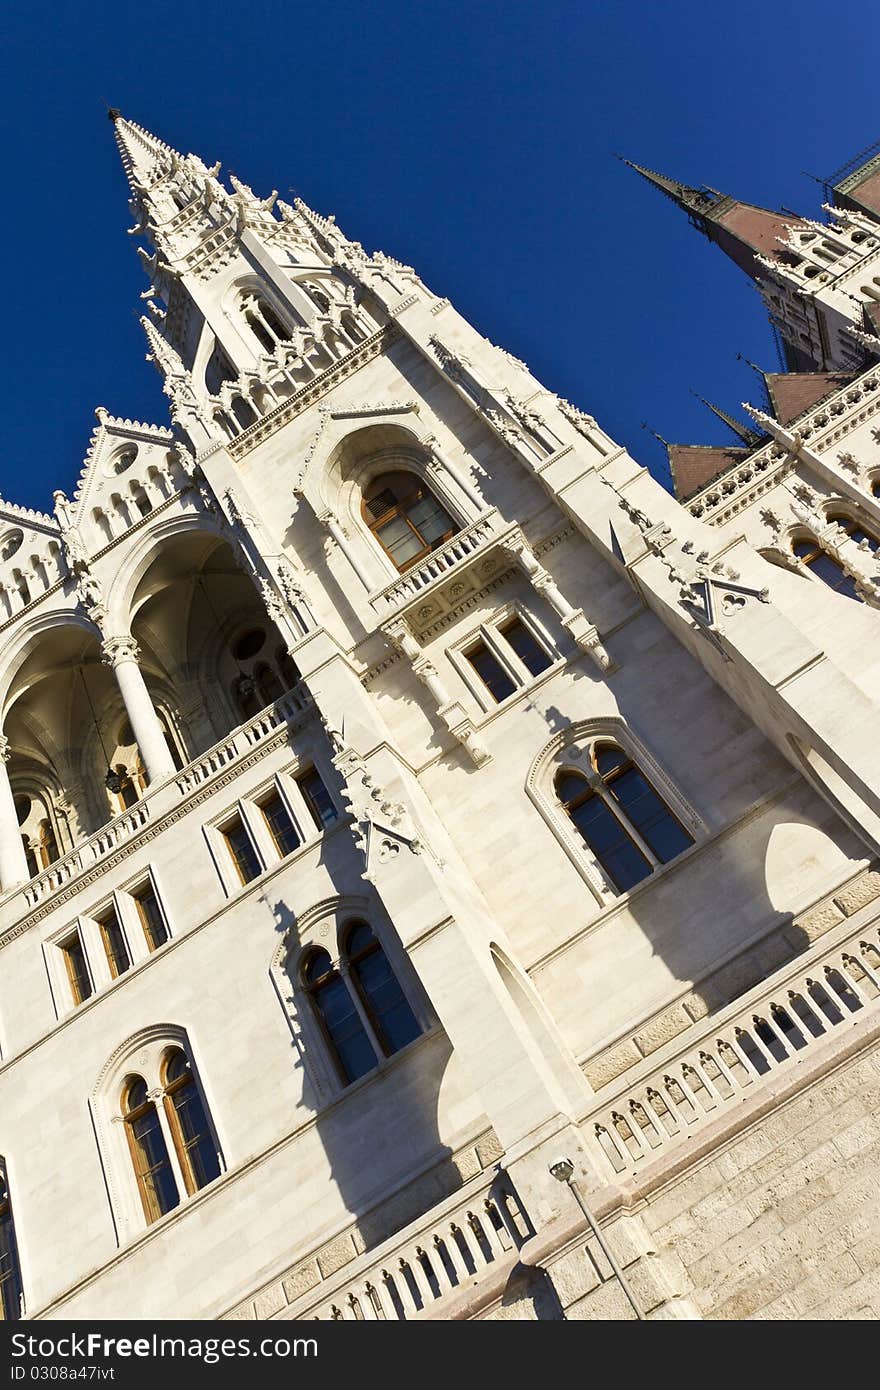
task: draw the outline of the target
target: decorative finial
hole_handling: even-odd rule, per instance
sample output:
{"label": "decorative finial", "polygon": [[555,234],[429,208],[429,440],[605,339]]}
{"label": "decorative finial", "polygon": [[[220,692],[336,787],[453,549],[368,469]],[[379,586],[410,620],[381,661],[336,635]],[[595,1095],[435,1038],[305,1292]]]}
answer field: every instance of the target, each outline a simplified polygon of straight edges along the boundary
{"label": "decorative finial", "polygon": [[107,111],[108,119],[115,124],[121,117],[121,111],[117,108],[108,106]]}

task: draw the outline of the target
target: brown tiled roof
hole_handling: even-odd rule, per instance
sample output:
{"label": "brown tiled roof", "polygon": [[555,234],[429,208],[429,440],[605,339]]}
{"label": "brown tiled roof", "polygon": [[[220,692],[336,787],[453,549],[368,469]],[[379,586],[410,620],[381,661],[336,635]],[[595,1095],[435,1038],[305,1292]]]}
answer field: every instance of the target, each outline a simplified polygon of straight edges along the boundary
{"label": "brown tiled roof", "polygon": [[676,495],[679,501],[685,502],[713,481],[747,458],[750,452],[747,448],[703,445],[690,445],[670,444],[667,451]]}
{"label": "brown tiled roof", "polygon": [[779,244],[779,238],[785,239],[790,228],[799,224],[799,218],[733,200],[731,206],[720,210],[712,216],[706,228],[708,235],[750,276],[759,272],[753,259],[756,252],[775,260],[789,260],[792,254]]}
{"label": "brown tiled roof", "polygon": [[787,426],[827,395],[848,383],[853,377],[848,374],[811,372],[807,373],[766,373],[765,377],[772,410],[780,424]]}

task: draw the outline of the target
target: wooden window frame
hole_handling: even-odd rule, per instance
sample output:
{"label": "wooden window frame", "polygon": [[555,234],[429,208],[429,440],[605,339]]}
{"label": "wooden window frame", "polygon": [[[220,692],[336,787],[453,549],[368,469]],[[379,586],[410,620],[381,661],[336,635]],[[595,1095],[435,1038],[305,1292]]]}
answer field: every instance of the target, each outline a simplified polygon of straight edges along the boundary
{"label": "wooden window frame", "polygon": [[[329,955],[325,947],[308,947],[300,959],[298,977],[300,986],[308,996],[311,1009],[311,1016],[317,1023],[338,1082],[344,1089],[353,1085],[364,1077],[352,1079],[346,1073],[342,1058],[326,1024],[322,1010],[317,1001],[320,991],[334,982],[339,982],[348,994],[362,1025],[366,1014],[368,1027],[364,1028],[364,1033],[374,1054],[374,1069],[386,1055],[379,1036],[374,1030],[368,1011],[364,1008],[358,990],[357,997],[344,971],[340,968],[341,962],[331,960],[329,969],[315,981],[307,981],[306,974],[309,964],[320,952]],[[369,1071],[362,1076],[370,1075]]]}
{"label": "wooden window frame", "polygon": [[[235,873],[239,888],[247,886],[258,878],[265,870],[266,866],[263,862],[256,839],[251,830],[243,807],[240,802],[236,811],[217,827],[217,832],[221,837],[227,858]],[[252,876],[245,878],[229,838],[229,832],[238,822],[249,844],[257,866],[257,870]]]}
{"label": "wooden window frame", "polygon": [[[155,883],[151,874],[146,879],[136,886],[127,890],[129,896],[132,900],[147,947],[148,956],[159,950],[171,940],[171,932],[167,916]],[[160,920],[165,932],[165,940],[155,945],[151,945],[150,934],[141,903],[142,896],[147,892],[151,893],[156,904]]]}
{"label": "wooden window frame", "polygon": [[[369,487],[385,478],[405,473],[413,479],[413,491],[402,500],[398,500],[378,517],[372,519],[368,511],[371,500],[364,496],[361,503],[361,517],[372,537],[380,547],[397,573],[404,574],[450,540],[461,531],[462,526],[446,503],[420,475],[404,467],[395,469],[389,468],[372,480]],[[420,500],[419,492],[426,493],[447,516],[452,524],[452,529],[446,532],[434,543],[427,543],[414,523],[410,521],[406,508],[408,503]],[[421,551],[406,561],[403,567],[399,564],[378,533],[378,528],[386,525],[398,515],[422,545]]]}
{"label": "wooden window frame", "polygon": [[[115,900],[95,915],[94,919],[98,927],[107,962],[112,979],[117,979],[131,969],[134,962],[132,953],[123,924],[122,915],[119,911]],[[108,924],[112,921],[121,936],[127,959],[127,965],[121,970],[117,968],[115,952],[111,945],[108,930]]]}
{"label": "wooden window frame", "polygon": [[[148,1091],[147,1098],[141,1105],[132,1110],[128,1110],[128,1095],[135,1080],[143,1081],[142,1077],[138,1076],[124,1082],[121,1110],[129,1151],[144,1214],[148,1227],[171,1211],[176,1210],[176,1206],[169,1207],[167,1211],[154,1210],[147,1187],[145,1174],[140,1159],[143,1151],[139,1147],[137,1138],[134,1133],[134,1122],[144,1116],[151,1110],[155,1113],[166,1151],[166,1159],[176,1188],[177,1179],[167,1148],[167,1143],[161,1124],[158,1107]],[[180,1205],[180,1194],[178,1190],[178,1201],[176,1205]]]}
{"label": "wooden window frame", "polygon": [[[593,856],[602,874],[618,897],[638,886],[636,883],[628,888],[618,887],[599,856],[580,831],[571,813],[594,797],[599,797],[634,846],[649,865],[649,871],[640,882],[644,881],[665,865],[643,837],[611,790],[614,781],[633,770],[641,777],[662,805],[667,815],[691,842],[691,847],[695,842],[694,836],[654,785],[653,781],[630,752],[612,737],[599,736],[591,743],[589,754],[592,776],[588,778],[580,768],[559,768],[554,781],[554,790],[562,778],[569,776],[577,777],[584,783],[584,791],[566,801],[556,792],[557,802],[563,809],[572,827]],[[623,762],[605,773],[600,772],[597,760],[600,753],[606,749],[619,753]],[[672,863],[680,855],[675,855],[664,863]]]}
{"label": "wooden window frame", "polygon": [[[169,1048],[162,1062],[161,1075],[163,1092],[162,1101],[175,1150],[179,1169],[185,1184],[187,1196],[192,1196],[201,1189],[196,1181],[192,1163],[189,1156],[189,1147],[185,1140],[174,1100],[174,1096],[189,1086],[193,1087],[201,1105],[205,1120],[207,1134],[218,1156],[218,1169],[222,1172],[219,1153],[206,1102],[193,1070],[191,1059],[183,1047],[177,1045]],[[177,1053],[184,1058],[187,1070],[185,1074],[169,1082],[167,1078],[168,1065]],[[210,1180],[203,1185],[207,1188],[214,1179]]]}
{"label": "wooden window frame", "polygon": [[[79,1007],[95,994],[96,990],[94,978],[89,965],[88,957],[83,940],[81,929],[77,926],[57,943],[62,954],[69,988],[74,1007]],[[73,969],[70,947],[75,941],[82,961],[86,979],[90,987],[88,993],[81,995],[79,982]]]}

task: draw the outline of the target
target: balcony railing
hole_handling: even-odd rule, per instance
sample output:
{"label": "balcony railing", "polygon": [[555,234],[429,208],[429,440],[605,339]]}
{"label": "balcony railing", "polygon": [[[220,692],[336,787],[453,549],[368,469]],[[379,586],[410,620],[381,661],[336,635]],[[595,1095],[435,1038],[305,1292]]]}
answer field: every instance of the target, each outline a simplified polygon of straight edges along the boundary
{"label": "balcony railing", "polygon": [[701,1039],[629,1088],[590,1117],[591,1142],[599,1149],[603,1163],[616,1175],[635,1172],[673,1146],[691,1138],[704,1126],[736,1108],[744,1099],[760,1090],[764,1079],[775,1081],[815,1052],[820,1044],[880,1015],[880,932],[876,923],[860,930],[812,960],[809,967],[785,971],[770,988],[765,985],[754,990],[746,1007],[733,1008],[703,1031]]}
{"label": "balcony railing", "polygon": [[[38,875],[8,895],[3,906],[2,925],[7,926],[23,912],[33,909],[135,837],[145,827],[225,769],[238,761],[279,730],[306,715],[312,707],[306,690],[295,689],[288,692],[167,780],[149,788],[141,800],[107,823]],[[10,915],[10,902],[20,909]]]}
{"label": "balcony railing", "polygon": [[418,599],[424,599],[429,591],[433,594],[454,572],[461,573],[484,553],[504,534],[511,529],[495,509],[488,510],[474,523],[410,568],[392,583],[370,595],[370,604],[381,621]]}
{"label": "balcony railing", "polygon": [[478,1179],[373,1250],[367,1252],[285,1310],[284,1317],[336,1320],[406,1320],[442,1312],[438,1306],[445,1296],[479,1280],[482,1274],[512,1250],[518,1249],[531,1232],[525,1214],[503,1174],[488,1183],[484,1174]]}

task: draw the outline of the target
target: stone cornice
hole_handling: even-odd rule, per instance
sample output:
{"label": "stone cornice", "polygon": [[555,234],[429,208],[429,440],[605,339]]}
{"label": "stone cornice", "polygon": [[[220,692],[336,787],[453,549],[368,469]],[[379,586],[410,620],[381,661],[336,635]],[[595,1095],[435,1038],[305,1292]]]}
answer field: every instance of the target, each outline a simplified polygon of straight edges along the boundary
{"label": "stone cornice", "polygon": [[294,395],[285,400],[227,444],[227,451],[236,462],[248,454],[251,449],[271,436],[318,401],[334,387],[381,354],[383,350],[401,335],[396,324],[392,323],[385,326],[346,356],[300,388]]}
{"label": "stone cornice", "polygon": [[102,879],[107,872],[125,861],[131,854],[187,815],[194,808],[230,784],[260,761],[268,753],[284,745],[290,735],[300,731],[316,718],[315,710],[310,709],[303,712],[299,718],[287,721],[273,734],[261,742],[249,753],[228,765],[222,772],[200,784],[170,809],[151,820],[113,851],[88,868],[68,880],[45,899],[34,906],[11,926],[0,932],[0,950],[90,885]]}

